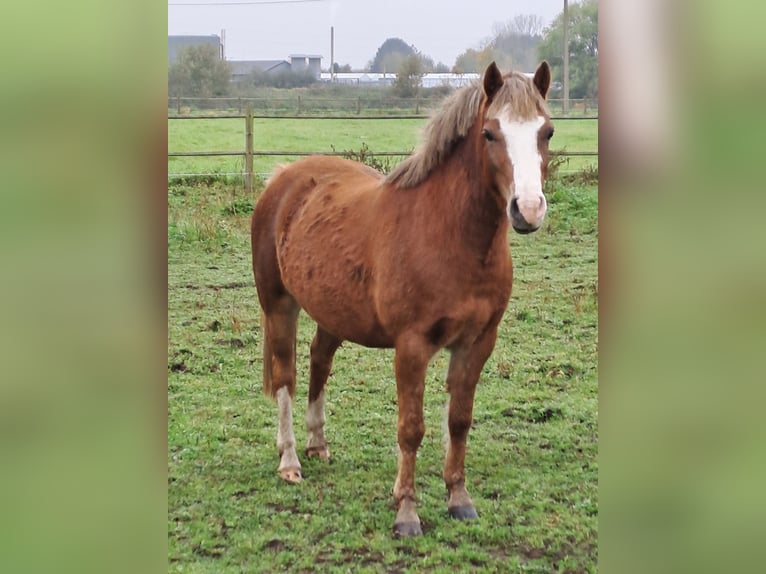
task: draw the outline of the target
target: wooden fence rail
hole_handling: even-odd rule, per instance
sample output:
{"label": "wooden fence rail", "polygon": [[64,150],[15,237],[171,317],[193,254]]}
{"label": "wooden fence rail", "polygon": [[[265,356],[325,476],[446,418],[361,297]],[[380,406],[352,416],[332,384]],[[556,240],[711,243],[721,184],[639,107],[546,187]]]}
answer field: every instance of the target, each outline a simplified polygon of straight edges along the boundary
{"label": "wooden fence rail", "polygon": [[[188,119],[205,120],[228,119],[245,119],[245,150],[223,151],[168,151],[168,157],[210,157],[221,156],[244,157],[244,167],[245,187],[249,194],[253,192],[254,177],[253,158],[265,156],[294,156],[299,157],[319,154],[323,155],[344,156],[348,152],[328,152],[324,151],[288,150],[255,150],[253,142],[253,119],[291,119],[334,120],[351,119],[355,120],[414,119],[428,119],[430,115],[366,116],[320,116],[256,115],[249,111],[245,114],[235,114],[208,116],[168,116],[168,120],[183,120]],[[598,157],[598,151],[569,151],[562,150],[551,152],[551,156],[576,157]],[[370,156],[390,157],[403,156],[408,156],[412,151],[381,151],[379,152],[370,152]],[[598,120],[598,116],[580,117],[552,117],[553,121],[567,121]]]}
{"label": "wooden fence rail", "polygon": [[[379,88],[363,89],[363,95],[324,97],[298,94],[290,97],[250,97],[244,96],[204,98],[200,97],[168,96],[168,110],[174,110],[178,115],[202,111],[237,110],[242,115],[247,109],[262,110],[280,110],[287,113],[294,111],[299,114],[325,113],[352,110],[357,116],[362,114],[363,110],[402,110],[409,109],[419,113],[421,109],[428,108],[439,102],[438,98],[420,95],[412,98],[402,98],[378,93]],[[598,111],[598,99],[573,99],[569,98],[568,106],[572,113],[584,115]],[[563,99],[550,98],[548,103],[550,110],[562,110],[565,108]]]}

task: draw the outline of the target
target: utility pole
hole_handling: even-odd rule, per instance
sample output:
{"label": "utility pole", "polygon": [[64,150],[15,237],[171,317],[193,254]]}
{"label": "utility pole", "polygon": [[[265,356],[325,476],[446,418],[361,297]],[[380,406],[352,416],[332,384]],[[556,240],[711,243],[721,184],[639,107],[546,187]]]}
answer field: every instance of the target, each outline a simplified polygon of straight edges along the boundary
{"label": "utility pole", "polygon": [[335,79],[335,71],[334,50],[334,43],[335,45],[334,36],[334,26],[331,26],[330,31],[330,78],[333,83]]}
{"label": "utility pole", "polygon": [[563,21],[563,64],[562,68],[563,98],[563,111],[565,114],[569,112],[569,74],[568,23],[568,0],[564,0]]}

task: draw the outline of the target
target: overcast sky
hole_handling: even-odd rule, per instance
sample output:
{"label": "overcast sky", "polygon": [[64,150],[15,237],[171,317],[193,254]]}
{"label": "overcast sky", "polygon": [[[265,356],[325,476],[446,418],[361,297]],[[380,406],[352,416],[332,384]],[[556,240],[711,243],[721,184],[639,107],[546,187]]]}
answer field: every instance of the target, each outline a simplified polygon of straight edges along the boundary
{"label": "overcast sky", "polygon": [[[335,27],[335,61],[342,65],[349,63],[355,69],[361,69],[373,58],[379,46],[389,37],[399,37],[433,59],[435,63],[442,62],[451,67],[458,55],[468,48],[478,48],[483,40],[492,36],[494,24],[507,22],[518,14],[538,14],[547,26],[563,8],[563,0],[269,0],[168,0],[168,33],[172,35],[193,34],[220,34],[223,28],[226,32],[226,58],[232,60],[287,59],[290,54],[318,54],[323,56],[322,68],[330,66],[330,25]],[[200,2],[207,5],[187,5]]]}

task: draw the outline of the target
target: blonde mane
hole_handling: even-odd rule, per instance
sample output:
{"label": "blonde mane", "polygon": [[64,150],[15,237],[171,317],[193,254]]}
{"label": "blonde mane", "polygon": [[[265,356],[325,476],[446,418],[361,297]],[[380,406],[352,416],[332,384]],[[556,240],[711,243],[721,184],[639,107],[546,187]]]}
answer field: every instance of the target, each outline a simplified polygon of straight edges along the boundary
{"label": "blonde mane", "polygon": [[[412,155],[397,165],[386,178],[386,182],[394,184],[401,188],[411,188],[423,182],[437,166],[447,159],[459,141],[467,135],[477,119],[484,95],[481,82],[474,82],[449,96],[423,129],[420,144]],[[529,77],[519,72],[512,72],[504,77],[504,84],[497,93],[487,111],[489,116],[496,114],[506,105],[510,105],[510,114],[521,120],[531,119],[541,111],[548,115],[547,106]]]}

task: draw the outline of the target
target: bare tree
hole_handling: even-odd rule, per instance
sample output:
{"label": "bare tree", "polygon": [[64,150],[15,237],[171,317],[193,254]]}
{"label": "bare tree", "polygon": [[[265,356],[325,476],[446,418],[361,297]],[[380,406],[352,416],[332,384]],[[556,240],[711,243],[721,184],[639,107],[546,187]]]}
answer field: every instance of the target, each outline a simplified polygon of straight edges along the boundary
{"label": "bare tree", "polygon": [[514,35],[534,37],[541,36],[544,27],[542,17],[535,14],[519,14],[509,21],[501,24],[499,23],[494,25],[493,30],[496,36],[510,36]]}

